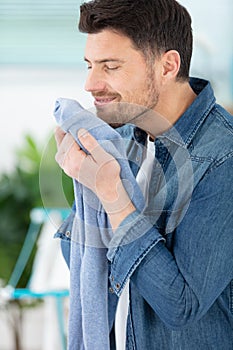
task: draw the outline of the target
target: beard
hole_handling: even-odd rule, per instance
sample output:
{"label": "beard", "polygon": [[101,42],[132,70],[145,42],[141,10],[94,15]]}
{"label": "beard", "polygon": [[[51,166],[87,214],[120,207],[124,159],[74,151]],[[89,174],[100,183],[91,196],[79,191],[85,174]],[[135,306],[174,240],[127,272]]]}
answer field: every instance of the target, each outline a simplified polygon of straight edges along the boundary
{"label": "beard", "polygon": [[147,109],[147,108],[142,105],[138,105],[133,103],[123,102],[113,102],[108,105],[106,105],[102,107],[97,107],[96,110],[97,116],[108,124],[113,128],[117,128],[126,124],[134,124],[139,117],[144,114]]}
{"label": "beard", "polygon": [[157,104],[159,99],[159,94],[155,82],[153,78],[153,73],[152,68],[147,73],[144,81],[139,88],[134,90],[135,91],[126,92],[123,97],[119,94],[115,94],[111,92],[106,94],[106,92],[93,95],[95,97],[99,97],[108,95],[110,97],[114,97],[120,102],[112,102],[108,104],[101,106],[96,106],[96,113],[98,117],[114,128],[117,128],[126,124],[132,124],[136,125],[140,120],[140,124],[142,124],[142,118],[145,118],[149,110],[151,111]]}
{"label": "beard", "polygon": [[[96,106],[96,113],[98,117],[115,129],[127,124],[132,124],[147,132],[153,139],[160,135],[165,131],[171,128],[170,122],[164,117],[154,110],[159,100],[159,93],[154,81],[150,76],[148,76],[143,87],[139,90],[137,90],[130,94],[126,94],[124,100],[118,95],[111,93],[108,97],[116,97],[120,102],[114,102],[101,106]],[[104,95],[106,98],[106,93]]]}

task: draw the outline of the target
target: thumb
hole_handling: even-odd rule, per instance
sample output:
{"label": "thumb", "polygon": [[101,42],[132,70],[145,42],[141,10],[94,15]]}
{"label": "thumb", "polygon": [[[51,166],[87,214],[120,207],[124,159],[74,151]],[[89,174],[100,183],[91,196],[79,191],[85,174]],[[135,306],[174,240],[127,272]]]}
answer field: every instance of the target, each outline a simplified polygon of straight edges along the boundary
{"label": "thumb", "polygon": [[105,151],[99,144],[97,140],[85,129],[80,129],[78,132],[78,137],[80,141],[83,146],[90,154],[94,160],[98,163],[104,163],[110,161],[108,160],[112,160],[112,156]]}
{"label": "thumb", "polygon": [[77,134],[78,136],[78,138],[84,148],[91,154],[93,153],[93,152],[99,145],[96,139],[85,129],[81,128],[82,129],[79,129]]}

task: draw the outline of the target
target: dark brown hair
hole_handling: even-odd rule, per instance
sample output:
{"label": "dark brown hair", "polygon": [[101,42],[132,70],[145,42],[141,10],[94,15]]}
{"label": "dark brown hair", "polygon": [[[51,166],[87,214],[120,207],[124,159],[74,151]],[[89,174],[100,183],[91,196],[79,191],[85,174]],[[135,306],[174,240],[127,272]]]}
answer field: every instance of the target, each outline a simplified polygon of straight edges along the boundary
{"label": "dark brown hair", "polygon": [[191,18],[186,9],[174,0],[94,0],[82,4],[80,7],[80,12],[79,31],[86,33],[97,33],[105,29],[111,29],[122,33],[130,38],[136,48],[143,52],[145,56],[151,55],[156,56],[173,49],[179,52],[181,59],[181,66],[177,78],[181,80],[187,80],[189,76],[190,63],[191,59],[193,38],[192,37]]}

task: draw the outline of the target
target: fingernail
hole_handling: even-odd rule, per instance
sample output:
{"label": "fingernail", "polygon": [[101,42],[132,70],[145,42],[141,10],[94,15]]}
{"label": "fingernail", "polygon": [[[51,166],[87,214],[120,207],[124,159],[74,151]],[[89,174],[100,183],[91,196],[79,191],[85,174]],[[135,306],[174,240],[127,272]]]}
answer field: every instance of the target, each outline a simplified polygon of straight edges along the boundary
{"label": "fingernail", "polygon": [[78,137],[82,138],[86,138],[88,135],[88,131],[82,128],[80,129],[79,129],[78,133]]}

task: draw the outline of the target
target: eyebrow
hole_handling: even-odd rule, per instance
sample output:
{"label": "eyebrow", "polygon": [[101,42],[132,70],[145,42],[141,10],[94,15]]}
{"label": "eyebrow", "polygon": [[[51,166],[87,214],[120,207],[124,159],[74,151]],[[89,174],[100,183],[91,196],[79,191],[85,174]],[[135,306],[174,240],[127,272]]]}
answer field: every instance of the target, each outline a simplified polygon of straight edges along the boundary
{"label": "eyebrow", "polygon": [[[112,58],[105,58],[107,59],[95,60],[94,59],[94,63],[100,64],[103,63],[111,62],[124,63],[125,61],[120,59]],[[90,59],[89,61],[86,57],[84,57],[84,61],[88,62],[86,63],[91,63]]]}

